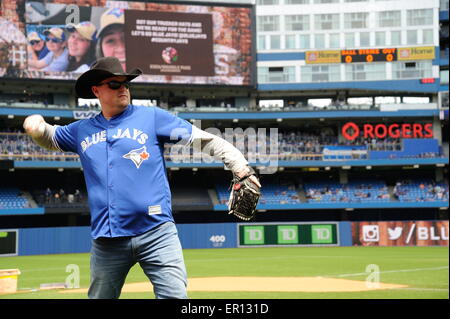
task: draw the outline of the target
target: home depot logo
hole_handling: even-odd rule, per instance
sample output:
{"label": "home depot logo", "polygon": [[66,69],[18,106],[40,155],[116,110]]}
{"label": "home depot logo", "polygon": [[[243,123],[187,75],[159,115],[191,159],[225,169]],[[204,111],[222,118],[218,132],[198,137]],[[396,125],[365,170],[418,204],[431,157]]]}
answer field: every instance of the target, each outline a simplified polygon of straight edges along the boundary
{"label": "home depot logo", "polygon": [[399,48],[398,51],[398,60],[416,60],[427,59],[431,60],[435,58],[435,47],[431,46],[429,47],[419,47]]}

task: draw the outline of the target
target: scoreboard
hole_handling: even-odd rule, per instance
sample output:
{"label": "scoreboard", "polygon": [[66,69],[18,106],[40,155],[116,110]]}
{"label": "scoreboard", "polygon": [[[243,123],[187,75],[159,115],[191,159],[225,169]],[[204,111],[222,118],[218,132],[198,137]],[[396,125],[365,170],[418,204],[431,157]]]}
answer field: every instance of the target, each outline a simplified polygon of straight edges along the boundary
{"label": "scoreboard", "polygon": [[384,48],[382,49],[366,49],[344,50],[341,51],[341,63],[365,62],[384,62],[384,61],[388,62],[397,61],[397,48]]}
{"label": "scoreboard", "polygon": [[305,51],[305,60],[306,64],[354,63],[388,62],[403,61],[426,60],[436,59],[436,54],[435,47],[430,46],[428,47],[413,47],[391,48],[372,48],[356,49],[334,50],[310,51]]}

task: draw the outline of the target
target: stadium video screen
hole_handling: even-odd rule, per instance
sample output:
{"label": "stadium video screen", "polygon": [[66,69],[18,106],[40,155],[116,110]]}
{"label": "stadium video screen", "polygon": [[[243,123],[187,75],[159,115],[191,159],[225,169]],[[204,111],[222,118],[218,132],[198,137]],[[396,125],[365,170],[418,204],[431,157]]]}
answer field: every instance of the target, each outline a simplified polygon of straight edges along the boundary
{"label": "stadium video screen", "polygon": [[63,0],[45,1],[3,0],[3,9],[0,13],[0,76],[8,78],[55,79],[74,80],[92,64],[97,58],[105,56],[115,56],[121,61],[124,69],[129,72],[135,68],[140,68],[144,73],[135,82],[169,84],[182,84],[254,86],[254,45],[253,41],[254,17],[253,6],[221,6],[172,3],[164,3],[92,0],[68,4]]}

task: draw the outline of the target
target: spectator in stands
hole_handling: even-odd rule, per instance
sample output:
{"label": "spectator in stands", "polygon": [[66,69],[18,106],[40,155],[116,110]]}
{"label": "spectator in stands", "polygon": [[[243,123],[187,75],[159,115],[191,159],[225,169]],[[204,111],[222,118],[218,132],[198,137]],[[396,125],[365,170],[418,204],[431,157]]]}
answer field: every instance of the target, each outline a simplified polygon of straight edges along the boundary
{"label": "spectator in stands", "polygon": [[55,192],[54,195],[54,202],[55,204],[59,204],[60,202],[60,196],[58,192]]}
{"label": "spectator in stands", "polygon": [[434,198],[441,201],[442,200],[448,200],[448,186],[447,184],[447,189],[442,185],[436,184],[432,189],[430,193],[434,194]]}
{"label": "spectator in stands", "polygon": [[50,188],[48,186],[45,192],[45,203],[48,203],[46,204],[50,203],[52,196],[52,192]]}
{"label": "spectator in stands", "polygon": [[66,200],[66,195],[64,189],[61,188],[59,191],[59,197],[61,202],[65,202]]}
{"label": "spectator in stands", "polygon": [[[273,135],[267,136],[266,145],[261,145],[252,140],[245,138],[243,134],[239,134],[235,136],[236,146],[240,151],[255,159],[259,156],[272,154],[271,143],[278,142],[278,154],[276,154],[279,160],[322,160],[324,145],[338,145],[336,136],[327,136],[320,133],[308,133],[297,131],[292,132],[290,131],[277,134],[274,141]],[[65,155],[60,152],[52,152],[43,149],[35,145],[28,136],[18,134],[2,135],[0,132],[0,154],[21,154],[22,156],[17,160],[23,160],[27,159],[23,156],[27,151],[29,160],[42,160],[44,155],[47,160],[51,159],[68,161],[69,160],[78,160],[77,156]],[[383,141],[377,141],[374,139],[375,144],[374,149],[383,150],[397,150],[400,146],[399,142],[387,139]],[[353,143],[346,142],[349,145],[372,145],[372,140],[360,138]],[[421,157],[437,157],[441,155],[432,153],[422,153]],[[88,109],[96,109],[100,107],[96,104],[92,104],[84,106]],[[170,145],[166,145],[164,155],[168,156],[170,152]],[[361,158],[359,154],[351,155],[356,159]],[[388,158],[396,158],[396,154],[391,154]],[[182,153],[187,157],[189,154]],[[191,148],[190,153],[193,153]]]}
{"label": "spectator in stands", "polygon": [[67,41],[68,46],[69,60],[67,71],[81,73],[89,70],[89,66],[95,61],[96,27],[90,21],[85,21],[75,25],[73,24],[67,25],[66,29],[70,34]]}
{"label": "spectator in stands", "polygon": [[40,60],[46,56],[49,52],[49,51],[45,44],[44,37],[34,30],[33,32],[30,32],[27,38],[28,42],[28,48],[27,46],[28,54],[28,60],[31,61],[36,61]]}
{"label": "spectator in stands", "polygon": [[98,32],[98,38],[96,50],[96,54],[97,58],[112,56],[118,58],[124,70],[126,71],[126,58],[125,51],[124,28],[125,19],[124,18],[124,9],[116,8],[111,8],[104,12],[100,19],[100,28]]}
{"label": "spectator in stands", "polygon": [[436,199],[441,201],[442,200],[445,198],[445,194],[444,190],[440,190],[435,192],[436,196]]}
{"label": "spectator in stands", "polygon": [[65,71],[68,65],[68,51],[66,47],[66,37],[64,32],[62,28],[53,27],[43,32],[46,37],[46,43],[47,47],[50,52],[42,59],[37,61],[29,61],[29,66],[37,70],[46,71],[51,71],[58,72]]}
{"label": "spectator in stands", "polygon": [[81,201],[81,194],[79,190],[80,189],[76,189],[74,195],[74,200],[76,203],[80,203]]}
{"label": "spectator in stands", "polygon": [[[32,142],[31,138],[26,135],[22,133],[14,132],[9,133],[0,133],[0,154],[11,155],[8,159],[15,160],[59,160],[68,161],[79,160],[78,155],[68,155],[61,152],[54,152],[46,150],[38,146]],[[13,157],[15,154],[21,156],[17,156]]]}

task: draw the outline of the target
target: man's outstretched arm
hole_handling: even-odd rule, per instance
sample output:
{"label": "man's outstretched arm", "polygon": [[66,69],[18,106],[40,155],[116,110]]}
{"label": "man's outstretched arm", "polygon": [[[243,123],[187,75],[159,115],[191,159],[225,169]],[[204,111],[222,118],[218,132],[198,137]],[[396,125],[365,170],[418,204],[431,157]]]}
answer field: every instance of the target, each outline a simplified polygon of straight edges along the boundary
{"label": "man's outstretched arm", "polygon": [[233,172],[233,174],[240,178],[250,175],[250,180],[259,187],[262,187],[255,175],[251,175],[252,171],[249,166],[248,162],[240,151],[229,142],[222,138],[193,126],[192,128],[193,132],[192,133],[191,142],[194,147],[200,147],[201,151],[213,156],[217,156],[221,159],[225,166]]}

